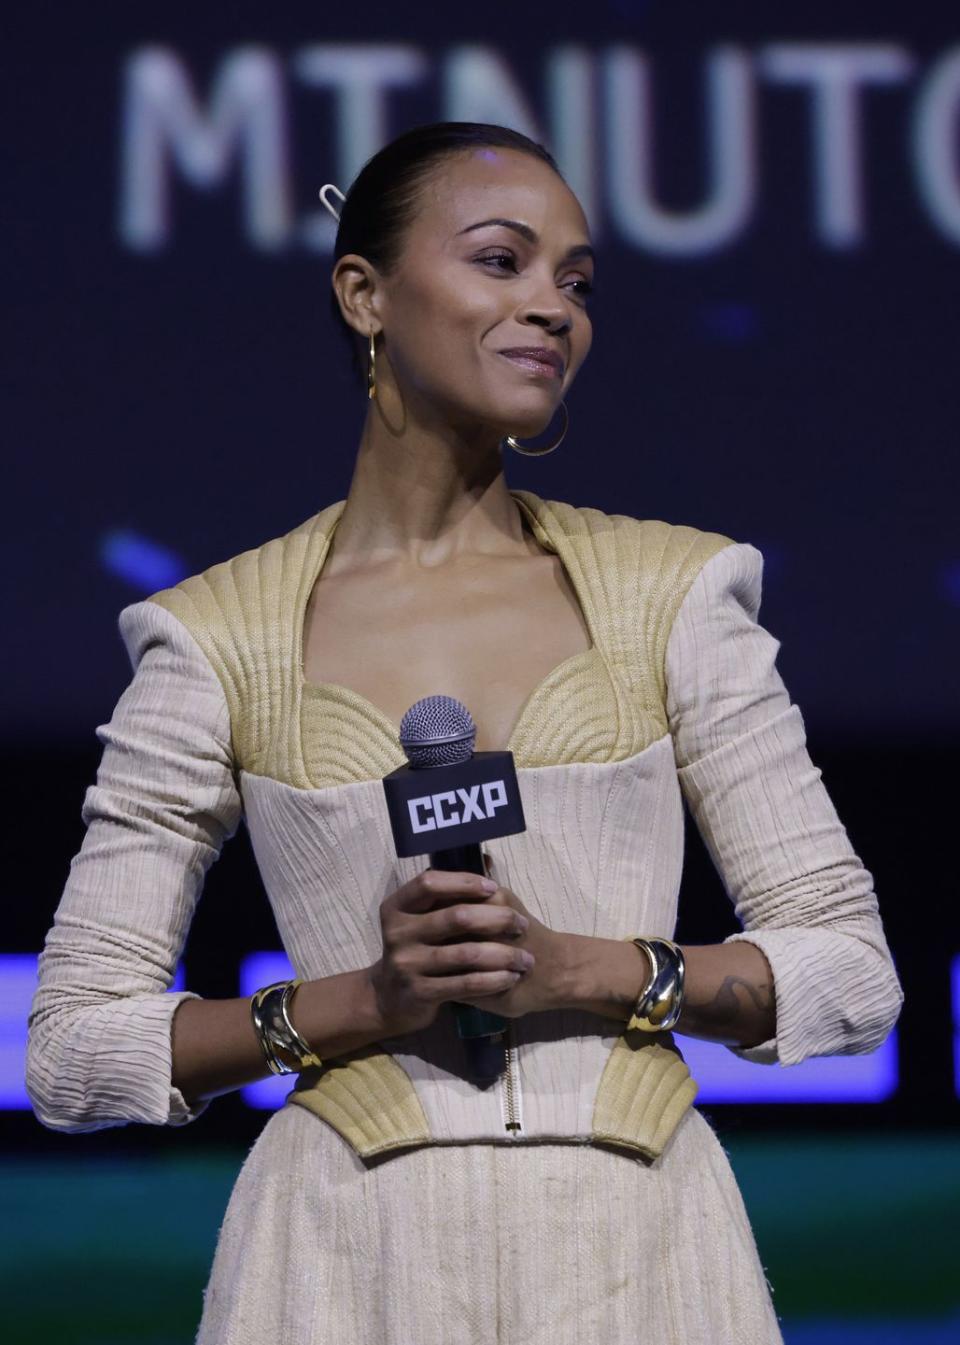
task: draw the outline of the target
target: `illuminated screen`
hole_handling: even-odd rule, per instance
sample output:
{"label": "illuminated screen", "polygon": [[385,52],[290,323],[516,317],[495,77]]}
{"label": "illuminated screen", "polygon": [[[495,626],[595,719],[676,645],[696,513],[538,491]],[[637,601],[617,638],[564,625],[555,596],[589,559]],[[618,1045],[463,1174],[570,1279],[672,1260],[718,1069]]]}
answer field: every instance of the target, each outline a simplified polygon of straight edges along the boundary
{"label": "illuminated screen", "polygon": [[835,7],[710,6],[619,1],[592,7],[570,30],[494,3],[483,16],[371,5],[362,16],[295,5],[264,18],[262,7],[131,6],[62,7],[52,28],[41,9],[22,10],[10,67],[29,111],[4,188],[16,259],[4,287],[14,340],[6,428],[13,483],[3,536],[7,620],[18,630],[3,708],[6,733],[86,736],[108,715],[129,673],[114,622],[124,604],[282,532],[346,493],[365,403],[327,310],[332,224],[316,197],[327,180],[343,187],[384,140],[417,123],[443,118],[503,121],[540,137],[553,151],[588,213],[599,253],[593,351],[568,400],[572,427],[560,451],[539,463],[507,455],[508,482],[554,499],[717,530],[759,546],[767,558],[764,620],[782,642],[781,669],[810,721],[847,730],[958,726],[955,668],[960,595],[955,416],[960,313],[955,297],[960,245],[960,52],[952,21],[890,5],[863,6],[861,24],[837,20]]}

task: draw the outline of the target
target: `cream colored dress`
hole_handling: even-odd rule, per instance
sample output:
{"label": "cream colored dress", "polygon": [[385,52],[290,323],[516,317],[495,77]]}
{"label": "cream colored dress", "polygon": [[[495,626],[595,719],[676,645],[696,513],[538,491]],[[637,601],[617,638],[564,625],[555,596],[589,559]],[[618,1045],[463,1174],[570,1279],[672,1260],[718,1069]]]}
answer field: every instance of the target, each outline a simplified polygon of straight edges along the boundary
{"label": "cream colored dress", "polygon": [[[450,1014],[426,1031],[388,1040],[301,1077],[290,1104],[271,1117],[241,1170],[220,1233],[197,1339],[201,1345],[384,1345],[582,1344],[765,1345],[781,1341],[774,1305],[729,1160],[697,1108],[680,1036],[630,1041],[620,1022],[582,1013],[530,1014],[512,1025],[510,1083],[480,1091],[467,1080]],[[758,625],[761,556],[724,537],[512,493],[539,543],[562,559],[591,630],[592,648],[561,663],[529,696],[511,738],[528,829],[487,844],[498,877],[552,928],[605,937],[674,933],[680,887],[685,798],[722,876],[747,940],[764,950],[776,980],[777,1036],[738,1055],[769,1067],[876,1048],[896,1021],[902,998],[871,886],[806,752],[802,720],[775,670],[776,642]],[[303,616],[344,504],[338,501],[287,535],[125,610],[120,624],[137,673],[105,728],[103,765],[84,805],[88,829],[43,952],[28,1047],[28,1087],[40,1120],[64,1131],[135,1122],[182,1125],[195,1117],[170,1079],[170,1017],[187,992],[168,992],[208,866],[244,817],[285,948],[299,976],[314,978],[368,964],[379,956],[379,902],[425,864],[394,856],[380,779],[404,761],[395,726],[373,705],[342,686],[305,684],[301,661]]]}

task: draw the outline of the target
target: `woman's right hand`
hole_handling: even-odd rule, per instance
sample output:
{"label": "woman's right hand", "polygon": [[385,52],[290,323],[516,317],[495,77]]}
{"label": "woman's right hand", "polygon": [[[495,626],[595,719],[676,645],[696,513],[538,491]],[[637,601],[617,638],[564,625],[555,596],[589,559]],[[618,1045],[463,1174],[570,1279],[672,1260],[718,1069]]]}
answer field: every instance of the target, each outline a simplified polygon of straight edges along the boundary
{"label": "woman's right hand", "polygon": [[380,908],[383,956],[371,969],[371,980],[387,1035],[396,1035],[430,1026],[444,1002],[480,998],[510,990],[533,964],[532,955],[516,945],[529,925],[525,917],[493,894],[496,885],[476,874],[427,869],[385,897]]}

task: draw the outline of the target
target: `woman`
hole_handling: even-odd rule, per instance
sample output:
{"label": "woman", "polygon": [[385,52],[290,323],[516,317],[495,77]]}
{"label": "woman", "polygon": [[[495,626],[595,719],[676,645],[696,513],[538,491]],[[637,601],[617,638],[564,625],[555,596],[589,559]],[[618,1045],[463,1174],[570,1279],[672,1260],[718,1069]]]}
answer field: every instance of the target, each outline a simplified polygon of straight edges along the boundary
{"label": "woman", "polygon": [[[708,1122],[690,1105],[696,1090],[667,1024],[763,1063],[873,1050],[894,1026],[902,998],[870,885],[806,753],[802,722],[775,669],[776,642],[758,625],[761,556],[725,537],[541,499],[506,487],[502,446],[549,427],[589,350],[593,259],[582,209],[543,148],[504,128],[455,122],[414,130],[386,147],[361,172],[342,206],[333,277],[336,313],[361,353],[371,395],[349,494],[286,535],[124,610],[120,625],[137,672],[106,730],[103,765],[84,807],[89,829],[46,943],[31,1024],[28,1087],[42,1122],[69,1131],[134,1121],[184,1124],[219,1094],[283,1068],[300,1070],[291,1103],[270,1119],[239,1175],[219,1239],[198,1338],[202,1342],[635,1342],[779,1342],[777,1319],[732,1170]],[[513,751],[528,830],[486,845],[491,877],[432,871],[393,852],[380,780],[405,761],[397,725],[410,704],[439,690],[464,702],[478,726],[476,749]],[[205,871],[244,815],[285,946],[302,983],[228,1002],[168,991]],[[685,795],[745,929],[718,946],[674,946]],[[491,1088],[470,1082],[449,1002],[489,1008],[509,1020],[507,1070]],[[661,955],[668,988],[657,1023],[650,1012],[654,963]]]}

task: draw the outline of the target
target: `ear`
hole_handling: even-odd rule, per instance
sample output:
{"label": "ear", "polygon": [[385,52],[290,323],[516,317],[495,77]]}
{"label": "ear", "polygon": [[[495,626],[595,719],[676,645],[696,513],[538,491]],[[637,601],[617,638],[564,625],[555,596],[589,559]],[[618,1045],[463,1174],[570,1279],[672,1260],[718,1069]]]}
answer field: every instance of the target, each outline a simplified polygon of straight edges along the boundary
{"label": "ear", "polygon": [[349,326],[365,339],[372,331],[375,335],[382,328],[379,316],[380,280],[378,272],[365,258],[356,254],[347,254],[337,260],[331,279],[343,317]]}

